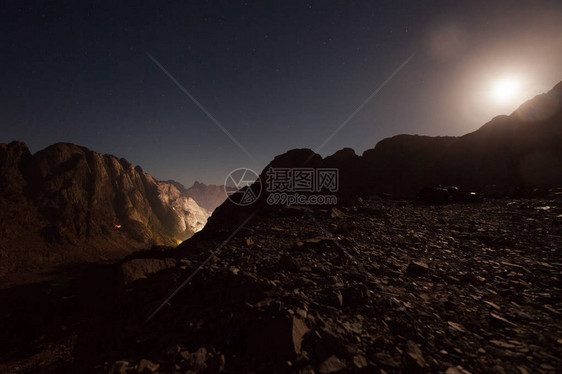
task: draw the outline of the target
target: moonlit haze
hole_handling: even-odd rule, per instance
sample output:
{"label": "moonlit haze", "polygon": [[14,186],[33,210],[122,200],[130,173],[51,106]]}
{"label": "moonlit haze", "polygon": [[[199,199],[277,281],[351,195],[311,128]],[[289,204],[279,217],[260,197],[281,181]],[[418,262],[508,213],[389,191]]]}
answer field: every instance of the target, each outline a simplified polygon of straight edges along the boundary
{"label": "moonlit haze", "polygon": [[[562,79],[562,3],[558,1],[427,1],[373,2],[303,1],[271,3],[225,3],[173,2],[169,4],[110,2],[98,5],[78,5],[71,10],[54,2],[8,2],[1,14],[0,38],[3,49],[0,70],[2,106],[0,110],[1,142],[24,141],[33,152],[57,142],[70,142],[129,159],[160,180],[175,179],[189,186],[196,180],[221,185],[230,171],[243,166],[259,171],[276,155],[294,148],[315,148],[324,157],[348,146],[360,154],[384,138],[403,133],[431,135],[462,135],[475,130],[497,115],[511,113],[524,101],[546,91]],[[330,137],[349,118],[342,130]]]}
{"label": "moonlit haze", "polygon": [[492,92],[493,96],[498,102],[503,103],[510,101],[519,96],[520,88],[520,81],[516,78],[504,78],[495,82],[493,86]]}

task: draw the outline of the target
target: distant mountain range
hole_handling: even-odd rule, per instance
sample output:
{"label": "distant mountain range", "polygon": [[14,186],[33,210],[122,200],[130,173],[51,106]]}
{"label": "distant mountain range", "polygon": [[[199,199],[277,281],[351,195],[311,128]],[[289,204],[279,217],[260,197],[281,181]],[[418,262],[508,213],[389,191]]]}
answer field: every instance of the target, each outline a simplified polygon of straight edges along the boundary
{"label": "distant mountain range", "polygon": [[[497,116],[474,132],[458,137],[436,137],[413,135],[399,135],[379,141],[373,149],[366,150],[360,157],[351,148],[345,148],[324,159],[309,149],[294,149],[276,157],[264,170],[259,177],[264,185],[267,179],[266,171],[271,167],[295,168],[300,167],[339,168],[339,188],[336,194],[340,201],[347,201],[351,198],[382,194],[403,198],[412,198],[424,186],[456,186],[460,188],[499,196],[504,195],[527,194],[535,188],[562,187],[562,81],[547,93],[539,95],[524,103],[510,115]],[[267,199],[269,195],[263,192],[257,202],[247,207],[241,207],[228,200],[214,211],[206,227],[200,235],[212,235],[218,231],[230,231],[238,225],[252,212],[259,208],[268,208]],[[256,195],[260,192],[256,184],[251,187]]]}
{"label": "distant mountain range", "polygon": [[227,198],[224,185],[207,185],[196,180],[191,188],[186,188],[179,182],[172,180],[168,180],[167,182],[174,185],[178,190],[187,196],[192,198],[202,207],[211,212],[224,202]]}
{"label": "distant mountain range", "polygon": [[[197,182],[190,189],[174,181],[157,181],[139,167],[110,155],[102,155],[83,147],[65,143],[56,144],[32,155],[24,143],[0,144],[0,275],[16,270],[73,262],[119,257],[154,244],[175,245],[203,228],[211,211],[215,210],[200,236],[229,232],[258,207],[267,208],[267,193],[262,193],[258,201],[247,207],[239,206],[226,199],[223,186],[210,186]],[[434,137],[414,135],[399,135],[383,140],[359,156],[350,148],[343,149],[324,159],[309,149],[295,149],[277,157],[265,168],[260,177],[263,183],[267,180],[266,171],[271,167],[318,167],[339,169],[339,188],[336,194],[340,201],[385,193],[398,197],[413,197],[423,186],[452,185],[465,189],[506,194],[525,193],[535,188],[562,186],[562,81],[551,90],[528,101],[511,114],[496,117],[476,131],[460,137]],[[257,184],[250,187],[257,194]]]}
{"label": "distant mountain range", "polygon": [[55,144],[32,155],[24,143],[14,142],[0,145],[0,275],[18,269],[29,269],[63,263],[121,257],[135,250],[147,248],[153,245],[176,245],[204,227],[210,213],[209,209],[200,206],[192,196],[202,199],[203,204],[211,209],[219,200],[218,186],[211,186],[212,194],[207,198],[205,185],[197,184],[192,189],[186,190],[176,182],[164,182],[156,180],[140,167],[111,155],[103,155],[76,145],[64,143]]}

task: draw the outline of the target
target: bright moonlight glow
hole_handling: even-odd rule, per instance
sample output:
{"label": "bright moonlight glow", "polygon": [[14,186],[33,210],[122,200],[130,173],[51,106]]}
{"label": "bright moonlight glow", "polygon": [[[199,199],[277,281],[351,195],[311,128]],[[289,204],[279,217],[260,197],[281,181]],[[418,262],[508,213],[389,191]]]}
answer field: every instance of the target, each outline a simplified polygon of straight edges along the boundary
{"label": "bright moonlight glow", "polygon": [[492,89],[492,95],[495,100],[501,103],[508,103],[517,98],[521,87],[520,81],[514,78],[507,78],[496,81]]}

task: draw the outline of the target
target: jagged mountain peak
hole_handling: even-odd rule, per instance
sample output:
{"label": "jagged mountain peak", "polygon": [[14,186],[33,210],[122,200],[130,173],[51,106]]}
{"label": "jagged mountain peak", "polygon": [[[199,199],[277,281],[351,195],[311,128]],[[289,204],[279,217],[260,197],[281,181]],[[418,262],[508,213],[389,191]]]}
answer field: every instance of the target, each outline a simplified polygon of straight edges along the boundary
{"label": "jagged mountain peak", "polygon": [[307,148],[298,148],[296,149],[292,149],[282,154],[275,157],[266,168],[273,167],[286,167],[309,166],[313,166],[318,164],[322,162],[322,156]]}
{"label": "jagged mountain peak", "polygon": [[359,157],[356,153],[354,149],[347,147],[339,150],[330,156],[326,157],[326,160],[330,159],[339,160],[345,160],[354,159],[358,157]]}
{"label": "jagged mountain peak", "polygon": [[195,181],[192,186],[192,188],[203,188],[207,186],[206,184],[198,181]]}

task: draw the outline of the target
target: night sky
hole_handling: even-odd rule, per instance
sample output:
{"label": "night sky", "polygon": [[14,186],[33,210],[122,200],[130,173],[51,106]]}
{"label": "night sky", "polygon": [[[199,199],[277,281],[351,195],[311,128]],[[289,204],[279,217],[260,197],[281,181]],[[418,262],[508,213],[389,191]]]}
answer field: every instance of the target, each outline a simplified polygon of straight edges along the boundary
{"label": "night sky", "polygon": [[[57,142],[69,142],[126,158],[160,179],[175,179],[189,186],[196,180],[221,185],[230,171],[244,166],[259,171],[276,155],[293,148],[317,148],[347,119],[346,125],[319,151],[324,157],[346,146],[360,154],[383,138],[402,133],[433,135],[461,135],[475,130],[496,115],[511,113],[521,101],[548,90],[562,79],[562,1],[257,1],[253,2],[115,1],[78,6],[78,2],[32,1],[3,1],[0,13],[0,142],[25,141],[33,152]],[[520,89],[508,100],[494,100],[489,91],[496,80],[516,76]],[[184,92],[184,88],[197,101],[204,111]]]}

